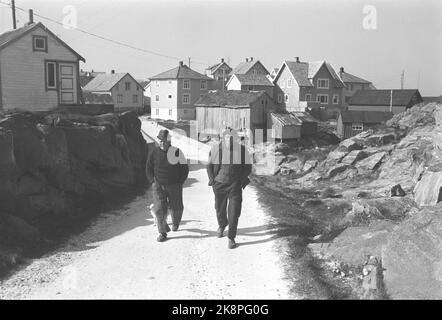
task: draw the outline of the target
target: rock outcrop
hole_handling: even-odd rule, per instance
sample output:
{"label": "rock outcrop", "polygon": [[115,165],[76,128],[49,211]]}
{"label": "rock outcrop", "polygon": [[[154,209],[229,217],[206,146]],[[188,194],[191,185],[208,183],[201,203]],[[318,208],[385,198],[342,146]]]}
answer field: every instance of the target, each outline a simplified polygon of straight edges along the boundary
{"label": "rock outcrop", "polygon": [[114,193],[133,189],[143,184],[145,180],[144,166],[147,157],[148,147],[140,133],[141,122],[135,113],[129,112],[120,115],[114,114],[102,115],[94,117],[89,116],[54,114],[45,117],[28,114],[12,114],[0,120],[0,225],[7,229],[7,225],[16,232],[9,232],[8,241],[15,237],[31,244],[37,236],[39,223],[42,217],[52,216],[54,220],[63,220],[64,216],[76,215],[77,205],[86,201],[98,201]]}

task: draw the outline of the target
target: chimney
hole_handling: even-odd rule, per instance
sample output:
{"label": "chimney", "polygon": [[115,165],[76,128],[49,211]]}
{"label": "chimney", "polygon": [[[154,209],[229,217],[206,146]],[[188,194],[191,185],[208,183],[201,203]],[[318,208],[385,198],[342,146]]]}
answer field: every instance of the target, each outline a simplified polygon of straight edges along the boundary
{"label": "chimney", "polygon": [[299,57],[295,57],[297,63],[301,62],[299,61]]}
{"label": "chimney", "polygon": [[224,63],[224,58],[221,58],[221,62]]}
{"label": "chimney", "polygon": [[179,66],[183,66],[184,65],[182,60],[181,62],[180,60],[179,65]]}
{"label": "chimney", "polygon": [[111,71],[111,74],[115,74],[115,70],[113,68]]}
{"label": "chimney", "polygon": [[340,71],[339,74],[342,79],[342,75],[344,72],[344,67],[340,67]]}
{"label": "chimney", "polygon": [[250,61],[252,62],[253,61],[253,57],[250,57]]}
{"label": "chimney", "polygon": [[34,22],[33,17],[33,10],[31,9],[29,9],[29,20],[28,24],[32,24]]}
{"label": "chimney", "polygon": [[248,62],[248,58],[246,58],[246,62]]}

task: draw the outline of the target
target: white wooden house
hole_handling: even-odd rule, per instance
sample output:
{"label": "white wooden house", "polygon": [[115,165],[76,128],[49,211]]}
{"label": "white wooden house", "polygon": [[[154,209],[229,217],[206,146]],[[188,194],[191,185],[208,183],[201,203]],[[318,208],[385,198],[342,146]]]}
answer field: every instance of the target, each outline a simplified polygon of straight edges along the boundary
{"label": "white wooden house", "polygon": [[30,15],[31,21],[22,27],[0,35],[0,109],[7,110],[47,111],[62,105],[75,105],[83,102],[79,77],[79,62],[86,60],[41,23],[33,23]]}

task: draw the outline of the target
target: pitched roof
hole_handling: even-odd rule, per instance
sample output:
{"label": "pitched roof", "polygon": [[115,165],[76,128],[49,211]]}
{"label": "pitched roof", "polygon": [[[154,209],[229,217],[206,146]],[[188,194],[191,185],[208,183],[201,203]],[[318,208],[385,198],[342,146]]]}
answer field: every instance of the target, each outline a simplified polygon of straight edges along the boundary
{"label": "pitched roof", "polygon": [[0,35],[0,50],[8,46],[16,40],[20,39],[23,36],[35,29],[39,27],[48,33],[56,40],[66,48],[78,57],[81,61],[85,62],[85,59],[74,50],[58,37],[53,33],[45,26],[40,22],[28,24],[20,28],[6,32]]}
{"label": "pitched roof", "polygon": [[302,124],[300,120],[292,114],[290,113],[280,112],[282,113],[270,113],[270,114],[272,118],[273,119],[278,122],[282,125],[285,126],[298,125],[298,126]]}
{"label": "pitched roof", "polygon": [[388,112],[370,111],[342,111],[340,115],[342,118],[343,123],[369,123],[373,124],[385,122],[393,117],[393,113]]}
{"label": "pitched roof", "polygon": [[340,73],[341,78],[344,83],[361,83],[370,84],[371,82],[353,75],[345,71]]}
{"label": "pitched roof", "polygon": [[213,79],[205,75],[199,73],[193,70],[186,65],[182,64],[179,65],[179,66],[151,77],[150,80],[155,80],[176,79],[194,79],[209,80],[213,80]]}
{"label": "pitched roof", "polygon": [[269,73],[262,63],[258,60],[253,61],[252,59],[252,61],[248,61],[242,62],[235,67],[232,71],[231,74],[246,74],[255,64],[259,63],[264,68],[268,75]]}
{"label": "pitched roof", "polygon": [[301,121],[301,122],[306,123],[312,123],[312,122],[316,123],[319,121],[313,117],[313,116],[306,112],[300,112],[296,111],[294,112],[289,112],[293,115]]}
{"label": "pitched roof", "polygon": [[414,96],[417,95],[418,100],[422,101],[419,91],[416,89],[396,89],[394,90],[360,90],[356,91],[354,95],[350,99],[348,103],[350,105],[390,105],[391,91],[393,91],[392,98],[392,106],[402,106],[407,105],[411,103]]}
{"label": "pitched roof", "polygon": [[246,91],[230,90],[225,91],[220,91],[210,92],[201,97],[195,104],[195,106],[210,107],[217,107],[238,108],[242,108],[249,107],[251,103],[255,102],[259,98],[266,93],[263,91]]}
{"label": "pitched roof", "polygon": [[81,87],[83,88],[91,81],[96,77],[92,76],[80,75],[79,79]]}
{"label": "pitched roof", "polygon": [[248,85],[267,86],[274,86],[274,85],[270,79],[265,75],[249,75],[235,74],[231,77],[236,77],[242,85]]}
{"label": "pitched roof", "polygon": [[335,81],[335,87],[344,87],[344,84],[335,71],[331,64],[325,61],[304,62],[288,61],[284,61],[283,64],[279,70],[278,75],[274,78],[277,79],[279,74],[281,73],[284,65],[286,65],[289,70],[292,74],[299,86],[311,87],[315,86],[312,83],[312,79],[321,68],[324,64],[327,69]]}
{"label": "pitched roof", "polygon": [[210,71],[212,74],[219,68],[223,65],[226,65],[230,70],[232,69],[226,62],[222,61],[223,62],[220,62],[211,66],[210,66],[205,70],[210,70]]}
{"label": "pitched roof", "polygon": [[121,79],[127,75],[130,77],[144,90],[144,88],[128,73],[112,73],[110,74],[100,74],[98,75],[86,85],[83,89],[84,91],[99,92],[106,92],[111,90]]}

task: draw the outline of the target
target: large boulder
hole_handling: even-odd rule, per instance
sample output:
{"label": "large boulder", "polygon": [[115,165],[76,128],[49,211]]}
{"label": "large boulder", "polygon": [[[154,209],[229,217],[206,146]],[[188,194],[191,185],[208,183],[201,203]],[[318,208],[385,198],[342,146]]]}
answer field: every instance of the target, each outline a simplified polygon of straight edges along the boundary
{"label": "large boulder", "polygon": [[442,205],[424,208],[409,219],[405,221],[393,232],[389,236],[385,247],[382,252],[382,257],[383,265],[386,270],[384,275],[384,279],[387,293],[392,299],[442,299],[442,211]]}
{"label": "large boulder", "polygon": [[367,157],[367,154],[362,150],[353,150],[341,160],[341,164],[342,163],[349,165],[353,165],[357,162]]}
{"label": "large boulder", "polygon": [[0,128],[3,128],[9,131],[13,134],[13,138],[14,154],[17,165],[21,172],[32,172],[45,163],[47,159],[46,149],[44,143],[43,135],[37,128],[31,117],[21,114],[14,114],[4,119],[0,120]]}
{"label": "large boulder", "polygon": [[351,138],[350,138],[341,142],[339,146],[344,148],[348,151],[346,152],[350,152],[354,150],[359,150],[363,149],[363,146],[357,141]]}
{"label": "large boulder", "polygon": [[325,176],[325,178],[329,179],[337,175],[338,174],[343,172],[349,168],[350,168],[350,166],[346,164],[342,163],[340,163],[336,165],[331,167],[326,173]]}
{"label": "large boulder", "polygon": [[289,170],[292,172],[298,173],[298,172],[302,171],[304,164],[301,160],[297,159],[297,160],[289,162],[284,162],[281,166],[281,170],[284,168]]}
{"label": "large boulder", "polygon": [[356,163],[356,167],[359,169],[366,170],[373,170],[377,169],[380,165],[386,154],[385,152],[380,152],[372,155]]}
{"label": "large boulder", "polygon": [[318,164],[318,160],[307,160],[304,164],[303,168],[302,169],[303,172],[306,173],[310,172],[312,170],[317,167]]}
{"label": "large boulder", "polygon": [[442,201],[442,171],[436,172],[426,171],[423,175],[421,179],[416,185],[414,189],[415,199],[416,203],[420,206],[433,206]]}

